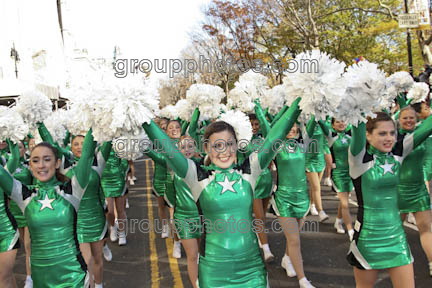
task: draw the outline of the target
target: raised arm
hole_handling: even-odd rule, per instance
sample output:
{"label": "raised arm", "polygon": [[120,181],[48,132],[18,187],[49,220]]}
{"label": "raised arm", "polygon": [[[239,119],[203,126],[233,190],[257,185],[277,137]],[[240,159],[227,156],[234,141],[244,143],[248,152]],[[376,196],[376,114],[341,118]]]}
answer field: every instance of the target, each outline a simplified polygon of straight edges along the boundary
{"label": "raised arm", "polygon": [[196,147],[199,147],[199,137],[197,132],[198,126],[198,122],[200,114],[200,112],[198,108],[195,108],[194,112],[192,116],[188,131],[189,135],[195,140],[197,145]]}
{"label": "raised arm", "polygon": [[266,137],[268,134],[271,128],[265,116],[265,114],[258,100],[259,99],[255,100],[255,106],[254,108],[256,116],[260,124],[261,130],[263,137]]}
{"label": "raised arm", "polygon": [[312,138],[315,130],[316,124],[315,120],[315,116],[312,116],[308,123],[307,122],[306,128],[306,132],[309,138]]}
{"label": "raised arm", "polygon": [[272,127],[280,118],[287,110],[289,108],[286,106],[285,105],[277,115],[276,113],[276,115],[273,119],[273,120],[270,125]]}
{"label": "raised arm", "polygon": [[283,141],[290,130],[294,124],[300,114],[300,110],[298,106],[301,99],[299,96],[293,103],[290,107],[280,118],[271,129],[268,134],[264,141],[263,148],[258,154],[258,157],[261,169],[263,169],[268,166],[276,154],[277,152],[274,146],[277,141]]}
{"label": "raised arm", "polygon": [[189,122],[185,121],[184,120],[181,126],[181,135],[185,135],[188,127],[190,125]]}
{"label": "raised arm", "polygon": [[271,123],[274,119],[275,118],[271,115],[272,114],[267,111],[270,109],[266,109],[265,114],[267,118],[268,116],[268,118]]}
{"label": "raised arm", "polygon": [[93,166],[93,169],[98,173],[101,178],[106,164],[106,162],[108,159],[111,151],[112,143],[111,141],[107,141],[109,142],[104,142],[98,150],[95,157],[96,157],[97,161],[97,166]]}
{"label": "raised arm", "polygon": [[432,115],[430,115],[427,119],[423,121],[420,125],[414,132],[414,138],[413,143],[414,141],[414,145],[413,149],[414,149],[419,145],[427,138],[431,135],[432,131]]}
{"label": "raised arm", "polygon": [[366,144],[366,124],[362,122],[363,123],[359,123],[357,127],[353,126],[351,131],[352,137],[352,139],[350,143],[350,151],[353,156],[356,156],[365,148]]}
{"label": "raised arm", "polygon": [[149,124],[143,124],[143,128],[151,140],[153,141],[157,140],[162,145],[163,149],[163,153],[165,153],[166,161],[172,170],[181,178],[185,178],[188,170],[188,162],[186,158],[185,158],[174,144],[174,143],[152,120]]}
{"label": "raised arm", "polygon": [[319,120],[318,123],[322,129],[324,134],[324,135],[328,137],[330,134],[331,129],[331,125],[327,122],[322,120]]}
{"label": "raised arm", "polygon": [[16,144],[12,143],[9,139],[7,139],[7,143],[10,151],[10,156],[7,162],[6,167],[7,165],[7,169],[12,175],[18,167],[19,165],[20,156],[19,153],[19,149],[18,144]]}
{"label": "raised arm", "polygon": [[75,175],[80,186],[84,189],[88,185],[89,181],[89,177],[93,161],[94,153],[96,147],[96,143],[93,138],[92,129],[90,129],[87,133],[84,140],[81,156],[75,168]]}
{"label": "raised arm", "polygon": [[38,130],[41,137],[44,142],[47,142],[56,148],[65,158],[69,160],[73,160],[74,158],[72,153],[66,149],[62,147],[56,142],[54,140],[52,136],[44,124],[44,123],[40,122],[42,123],[38,123]]}

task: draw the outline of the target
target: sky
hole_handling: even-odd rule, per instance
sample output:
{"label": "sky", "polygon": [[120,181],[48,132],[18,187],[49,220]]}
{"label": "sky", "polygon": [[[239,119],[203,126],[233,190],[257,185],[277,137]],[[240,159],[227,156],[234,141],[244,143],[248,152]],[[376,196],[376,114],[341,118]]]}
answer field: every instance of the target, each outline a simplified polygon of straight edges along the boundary
{"label": "sky", "polygon": [[[10,56],[10,51],[14,44],[22,60],[18,63],[19,79],[41,82],[48,85],[57,86],[65,82],[65,69],[68,65],[67,61],[61,59],[63,54],[68,55],[74,48],[87,49],[89,56],[93,58],[105,58],[112,59],[115,45],[120,47],[121,58],[148,59],[154,62],[154,59],[171,59],[178,58],[182,49],[186,48],[190,42],[188,34],[194,29],[200,29],[200,23],[204,18],[203,9],[211,0],[189,0],[185,1],[171,0],[146,1],[142,0],[62,0],[62,13],[65,43],[63,48],[58,22],[56,0],[45,0],[41,1],[27,0],[0,0],[0,73],[0,79],[15,79],[14,61]],[[38,61],[47,66],[38,71],[39,79],[35,79],[32,55],[42,50],[46,50],[46,55]],[[152,72],[152,76],[162,76]]]}
{"label": "sky", "polygon": [[65,28],[69,30],[79,45],[86,47],[91,55],[97,55],[105,57],[112,57],[114,45],[118,45],[123,56],[140,59],[166,59],[178,57],[181,50],[187,46],[189,41],[188,34],[194,27],[199,28],[199,23],[203,18],[202,7],[210,0],[189,0],[185,1],[171,0],[146,1],[140,0],[125,0],[121,1],[113,0],[64,0],[64,20]]}

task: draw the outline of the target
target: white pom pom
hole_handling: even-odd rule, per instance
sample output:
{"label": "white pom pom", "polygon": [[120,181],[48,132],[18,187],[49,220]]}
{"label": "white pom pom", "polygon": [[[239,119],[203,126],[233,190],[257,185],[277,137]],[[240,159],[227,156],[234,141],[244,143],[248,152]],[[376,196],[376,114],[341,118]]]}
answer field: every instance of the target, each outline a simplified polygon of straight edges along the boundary
{"label": "white pom pom", "polygon": [[164,118],[166,118],[172,120],[176,119],[178,116],[176,107],[173,105],[168,105],[166,106],[160,110],[160,116]]}
{"label": "white pom pom", "polygon": [[63,140],[66,136],[66,124],[68,123],[68,119],[69,113],[65,110],[58,110],[54,112],[48,118],[44,120],[44,123],[46,127],[52,136],[54,141],[60,144],[61,145],[63,144]]}
{"label": "white pom pom", "polygon": [[218,117],[221,108],[220,103],[225,96],[223,89],[218,86],[206,84],[192,84],[186,92],[186,99],[192,108],[193,113],[194,108],[198,106],[200,113],[201,117],[207,119],[213,119]]}
{"label": "white pom pom", "polygon": [[375,112],[381,107],[385,90],[386,79],[383,71],[379,70],[376,64],[367,61],[363,61],[350,66],[344,74],[342,81],[346,86],[346,90],[344,94],[344,98],[340,100],[334,117],[340,120],[346,121],[351,124],[356,125],[360,122],[365,122],[367,116],[375,116],[374,110]]}
{"label": "white pom pom", "polygon": [[[300,53],[295,59],[300,68],[293,73],[287,75],[288,79],[284,79],[284,85],[287,90],[287,105],[299,96],[303,98],[300,103],[300,107],[306,116],[315,115],[317,120],[325,120],[327,116],[333,113],[337,104],[342,96],[345,88],[342,81],[340,81],[345,68],[345,64],[335,59],[324,53],[317,50],[313,50],[304,53]],[[311,69],[301,68],[307,66]]]}
{"label": "white pom pom", "polygon": [[265,97],[265,95],[269,89],[267,82],[267,78],[259,73],[256,73],[251,70],[244,74],[239,77],[239,81],[235,83],[235,88],[228,93],[228,97],[227,101],[228,107],[233,108],[237,108],[246,113],[253,113],[254,105],[253,101],[256,99],[260,99]]}
{"label": "white pom pom", "polygon": [[408,100],[409,99],[413,99],[410,104],[419,103],[426,101],[429,94],[429,87],[426,83],[422,82],[415,82],[409,91],[407,95]]}
{"label": "white pom pom", "polygon": [[18,97],[17,102],[16,109],[21,115],[25,122],[31,127],[36,127],[38,122],[43,122],[52,112],[52,103],[48,97],[44,94],[36,90],[32,90],[30,91],[25,91],[22,95]]}
{"label": "white pom pom", "polygon": [[6,141],[6,139],[10,139],[14,143],[18,142],[24,139],[27,135],[29,131],[29,127],[24,121],[20,114],[15,108],[8,108],[0,105],[0,141]]}
{"label": "white pom pom", "polygon": [[143,153],[150,149],[148,146],[151,142],[147,134],[146,134],[142,128],[140,134],[135,136],[132,135],[124,136],[117,138],[112,141],[112,148],[118,157],[124,159],[131,160],[135,160],[143,156]]}
{"label": "white pom pom", "polygon": [[409,73],[405,71],[400,71],[393,74],[387,78],[387,89],[389,89],[396,95],[392,95],[393,99],[397,97],[399,93],[407,92],[411,88],[414,83],[413,79]]}
{"label": "white pom pom", "polygon": [[178,114],[178,117],[183,120],[189,122],[191,121],[191,118],[194,111],[194,107],[191,105],[190,105],[189,101],[185,99],[182,99],[178,101],[175,106]]}
{"label": "white pom pom", "polygon": [[285,87],[282,85],[278,85],[276,86],[275,86],[271,89],[266,91],[265,95],[264,96],[261,100],[261,104],[263,109],[269,108],[268,112],[273,115],[278,113],[282,108],[284,106],[285,100],[287,96]]}
{"label": "white pom pom", "polygon": [[237,110],[230,110],[220,116],[218,120],[224,121],[225,122],[229,124],[234,128],[236,135],[237,141],[243,140],[250,141],[252,138],[253,133],[252,132],[252,127],[249,118],[246,114],[241,111]]}

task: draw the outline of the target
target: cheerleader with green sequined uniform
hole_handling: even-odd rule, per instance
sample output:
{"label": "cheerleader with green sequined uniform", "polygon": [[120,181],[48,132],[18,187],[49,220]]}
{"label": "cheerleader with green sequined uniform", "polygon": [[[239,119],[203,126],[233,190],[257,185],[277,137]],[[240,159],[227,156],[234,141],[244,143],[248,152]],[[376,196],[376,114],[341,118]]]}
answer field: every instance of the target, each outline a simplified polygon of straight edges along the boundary
{"label": "cheerleader with green sequined uniform", "polygon": [[327,139],[334,163],[334,167],[331,171],[331,181],[333,190],[336,191],[339,199],[338,212],[334,226],[337,232],[344,235],[345,231],[342,225],[342,221],[344,222],[347,228],[350,239],[351,240],[354,233],[349,207],[349,194],[353,189],[352,181],[349,174],[348,155],[348,150],[351,139],[351,134],[350,130],[347,130],[347,125],[342,121],[332,118],[330,126],[327,122],[319,121],[319,123]]}
{"label": "cheerleader with green sequined uniform", "polygon": [[245,232],[240,225],[230,225],[229,231],[221,231],[218,222],[230,223],[241,221],[252,224],[253,193],[257,179],[263,169],[269,165],[276,152],[271,149],[275,140],[284,137],[291,128],[299,114],[298,105],[298,98],[274,126],[269,133],[264,142],[262,152],[253,153],[241,163],[237,165],[236,134],[232,126],[222,121],[217,121],[207,126],[204,138],[206,144],[204,147],[211,162],[209,166],[196,165],[192,160],[186,159],[170,141],[168,137],[152,122],[143,126],[148,136],[153,140],[158,139],[163,143],[165,151],[173,156],[167,158],[167,163],[185,182],[190,188],[195,201],[198,201],[204,217],[204,235],[200,251],[199,274],[199,284],[200,288],[213,287],[268,287],[267,275],[263,261],[261,257],[255,233],[249,229]]}
{"label": "cheerleader with green sequined uniform", "polygon": [[[418,146],[405,158],[400,170],[400,181],[398,187],[398,201],[402,219],[404,221],[408,213],[413,213],[420,236],[420,241],[424,251],[428,259],[429,263],[430,276],[432,276],[432,217],[430,203],[430,198],[424,180],[423,166],[426,149],[427,140]],[[415,110],[410,106],[401,109],[399,116],[400,130],[399,128],[398,138],[411,134],[415,131],[417,116]]]}
{"label": "cheerleader with green sequined uniform", "polygon": [[[112,242],[118,241],[118,245],[122,246],[127,244],[126,235],[126,217],[124,196],[126,192],[126,185],[125,180],[126,176],[122,164],[122,159],[118,157],[113,149],[111,149],[110,153],[101,177],[101,185],[107,204],[108,211],[106,216],[110,227],[110,238]],[[116,219],[115,211],[116,211],[118,224],[115,220]]]}
{"label": "cheerleader with green sequined uniform", "polygon": [[[8,141],[9,149],[11,152],[7,165],[7,168],[14,178],[20,181],[25,185],[29,185],[32,184],[32,177],[25,160],[24,159],[25,152],[26,150],[24,145],[22,142],[18,142],[18,144],[14,144]],[[26,264],[26,273],[25,288],[29,288],[32,287],[32,283],[30,261],[31,250],[30,243],[30,238],[26,220],[22,212],[14,200],[10,200],[9,204],[9,208],[17,223],[19,230],[21,243],[24,243]]]}
{"label": "cheerleader with green sequined uniform", "polygon": [[[321,194],[321,187],[320,183],[324,172],[325,164],[326,166],[324,155],[324,143],[325,139],[324,134],[320,126],[316,124],[314,116],[308,123],[306,129],[309,138],[311,142],[308,145],[308,150],[306,156],[306,173],[309,185],[310,193],[311,205],[311,209],[310,211],[312,215],[318,215],[320,222],[324,222],[329,218],[323,209],[322,205]],[[316,148],[309,150],[310,147]]]}
{"label": "cheerleader with green sequined uniform", "polygon": [[[426,147],[423,167],[425,184],[427,189],[430,195],[430,183],[432,179],[432,136],[430,136],[425,142],[425,147]],[[423,102],[419,103],[416,103],[412,105],[417,114],[417,118],[421,121],[425,121],[424,120],[431,115],[431,108],[428,104],[427,102]],[[430,101],[430,105],[432,105],[432,101],[428,100]]]}
{"label": "cheerleader with green sequined uniform", "polygon": [[88,184],[95,146],[90,129],[86,136],[82,154],[72,179],[68,180],[58,172],[61,162],[57,150],[45,142],[38,144],[32,151],[30,161],[30,169],[35,180],[33,185],[24,185],[19,181],[13,178],[7,171],[0,167],[0,186],[18,205],[23,212],[28,224],[31,240],[31,266],[33,282],[35,287],[88,287],[88,279],[86,271],[86,265],[79,250],[76,227],[77,213],[80,201]]}
{"label": "cheerleader with green sequined uniform", "polygon": [[377,275],[379,269],[388,269],[394,288],[407,288],[415,286],[414,282],[413,261],[406,238],[399,212],[397,188],[401,166],[404,160],[411,151],[420,145],[432,132],[432,117],[427,118],[422,125],[411,134],[403,136],[396,140],[396,127],[391,117],[385,113],[378,112],[376,118],[368,120],[367,124],[361,123],[352,128],[352,139],[349,150],[349,158],[350,175],[353,181],[359,205],[356,221],[354,227],[355,232],[347,258],[353,267],[357,286],[362,287],[374,287]]}
{"label": "cheerleader with green sequined uniform", "polygon": [[[20,246],[19,239],[20,235],[16,221],[9,209],[7,195],[0,184],[0,268],[0,287],[16,287],[16,281],[13,272],[17,251]],[[7,164],[5,158],[7,147],[7,142],[0,142],[0,162],[2,167]]]}

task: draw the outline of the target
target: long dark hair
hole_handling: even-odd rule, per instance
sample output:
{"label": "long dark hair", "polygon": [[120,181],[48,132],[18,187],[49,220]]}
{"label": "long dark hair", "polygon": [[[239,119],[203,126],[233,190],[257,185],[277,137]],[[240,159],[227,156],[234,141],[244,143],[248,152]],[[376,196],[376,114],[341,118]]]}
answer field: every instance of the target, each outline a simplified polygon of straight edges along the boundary
{"label": "long dark hair", "polygon": [[[59,153],[59,151],[49,143],[47,142],[42,142],[38,144],[32,149],[32,153],[36,148],[40,147],[44,147],[47,148],[51,150],[55,157],[55,161],[57,162],[60,158]],[[63,183],[70,181],[70,179],[66,176],[64,174],[60,173],[59,169],[56,169],[55,175],[56,179]],[[30,155],[31,157],[31,154]]]}

